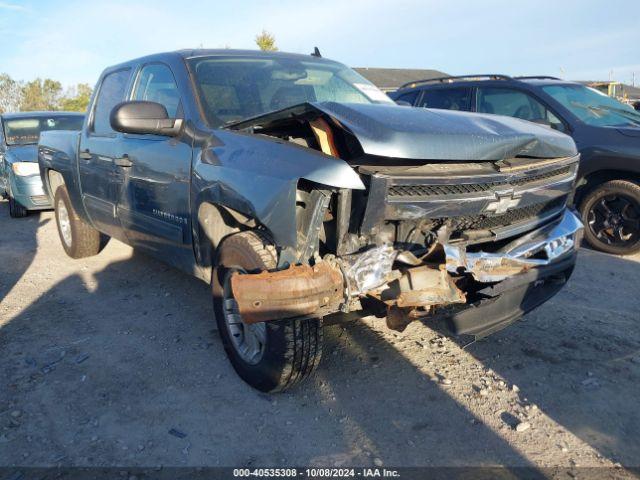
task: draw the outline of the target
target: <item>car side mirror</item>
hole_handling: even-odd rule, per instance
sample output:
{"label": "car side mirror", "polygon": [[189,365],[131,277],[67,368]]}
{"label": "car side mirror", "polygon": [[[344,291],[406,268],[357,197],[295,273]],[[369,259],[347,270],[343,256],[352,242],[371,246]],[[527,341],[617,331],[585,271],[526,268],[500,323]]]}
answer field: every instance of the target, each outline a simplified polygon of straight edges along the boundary
{"label": "car side mirror", "polygon": [[167,136],[177,136],[181,131],[183,120],[178,118],[170,118],[164,106],[156,102],[142,101],[128,101],[117,104],[112,110],[110,116],[110,123],[112,128],[116,131],[124,133],[139,134],[151,134]]}
{"label": "car side mirror", "polygon": [[400,106],[407,106],[411,107],[412,105],[412,104],[404,100],[396,100],[395,103]]}

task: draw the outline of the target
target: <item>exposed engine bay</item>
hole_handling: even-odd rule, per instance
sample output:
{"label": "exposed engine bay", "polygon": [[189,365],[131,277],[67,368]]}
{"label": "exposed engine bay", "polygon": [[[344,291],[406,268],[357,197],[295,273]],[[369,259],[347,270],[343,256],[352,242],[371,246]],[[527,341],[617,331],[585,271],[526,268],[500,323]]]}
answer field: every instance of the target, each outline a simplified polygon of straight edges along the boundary
{"label": "exposed engine bay", "polygon": [[488,298],[487,289],[530,270],[550,265],[573,253],[581,235],[582,224],[566,207],[575,180],[578,164],[578,155],[551,157],[545,155],[564,152],[533,137],[497,149],[499,159],[473,160],[467,158],[430,160],[381,156],[370,141],[368,149],[362,134],[356,135],[344,118],[306,104],[238,123],[230,127],[292,143],[344,160],[359,174],[366,190],[336,189],[303,180],[299,181],[296,198],[297,243],[295,248],[285,247],[279,251],[278,271],[249,275],[236,275],[231,282],[245,323],[303,316],[332,316],[362,311],[386,317],[388,327],[402,330],[412,320],[433,316],[439,311],[471,307]]}

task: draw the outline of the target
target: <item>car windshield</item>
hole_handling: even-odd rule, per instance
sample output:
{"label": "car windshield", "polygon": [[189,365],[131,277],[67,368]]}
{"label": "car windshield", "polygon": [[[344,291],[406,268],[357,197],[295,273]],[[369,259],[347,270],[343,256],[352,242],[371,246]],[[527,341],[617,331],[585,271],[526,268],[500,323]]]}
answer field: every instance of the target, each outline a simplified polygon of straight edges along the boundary
{"label": "car windshield", "polygon": [[83,122],[83,117],[78,115],[56,116],[25,117],[3,120],[5,137],[7,145],[18,145],[37,144],[42,131],[53,130],[81,130]]}
{"label": "car windshield", "polygon": [[555,85],[542,87],[544,92],[550,95],[585,123],[596,126],[625,127],[640,127],[640,114],[631,107],[620,102],[594,89],[579,85]]}
{"label": "car windshield", "polygon": [[257,56],[229,57],[220,56],[198,57],[189,60],[204,112],[210,125],[215,127],[307,102],[331,101],[349,103],[394,103],[382,91],[351,69],[338,63],[313,58],[301,59],[286,57],[266,57]]}

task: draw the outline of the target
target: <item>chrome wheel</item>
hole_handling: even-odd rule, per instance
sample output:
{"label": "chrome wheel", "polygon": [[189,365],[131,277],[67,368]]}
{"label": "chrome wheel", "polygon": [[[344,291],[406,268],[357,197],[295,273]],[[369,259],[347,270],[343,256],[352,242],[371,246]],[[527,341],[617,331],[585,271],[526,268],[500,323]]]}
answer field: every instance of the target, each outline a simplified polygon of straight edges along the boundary
{"label": "chrome wheel", "polygon": [[223,313],[226,326],[234,348],[243,361],[249,364],[254,365],[258,364],[264,355],[267,335],[266,326],[264,322],[252,324],[246,324],[242,320],[237,303],[233,296],[231,286],[231,276],[235,273],[246,273],[241,269],[236,268],[227,270],[224,278],[223,291]]}
{"label": "chrome wheel", "polygon": [[56,206],[57,214],[57,219],[61,235],[63,241],[67,247],[71,247],[72,241],[72,237],[71,224],[68,211],[64,202],[61,198]]}

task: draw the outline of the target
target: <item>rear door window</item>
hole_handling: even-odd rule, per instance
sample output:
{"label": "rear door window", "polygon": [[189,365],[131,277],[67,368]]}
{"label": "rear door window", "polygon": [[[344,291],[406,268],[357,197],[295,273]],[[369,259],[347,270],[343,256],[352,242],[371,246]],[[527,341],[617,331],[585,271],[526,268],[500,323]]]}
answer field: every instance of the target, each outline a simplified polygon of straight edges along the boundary
{"label": "rear door window", "polygon": [[471,108],[471,88],[452,88],[448,89],[442,88],[437,89],[432,89],[424,90],[423,95],[418,105],[425,108],[469,111]]}
{"label": "rear door window", "polygon": [[100,135],[107,136],[115,133],[110,124],[109,117],[113,107],[124,100],[131,71],[130,69],[123,69],[111,73],[104,77],[98,93],[93,115],[93,125],[92,130],[95,135]]}
{"label": "rear door window", "polygon": [[134,100],[140,100],[154,102],[158,103],[164,106],[167,111],[169,117],[176,118],[180,104],[180,95],[173,75],[168,66],[161,64],[149,64],[142,68],[138,77],[134,95]]}

